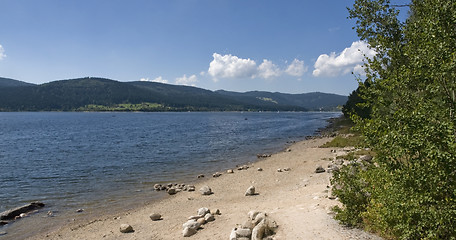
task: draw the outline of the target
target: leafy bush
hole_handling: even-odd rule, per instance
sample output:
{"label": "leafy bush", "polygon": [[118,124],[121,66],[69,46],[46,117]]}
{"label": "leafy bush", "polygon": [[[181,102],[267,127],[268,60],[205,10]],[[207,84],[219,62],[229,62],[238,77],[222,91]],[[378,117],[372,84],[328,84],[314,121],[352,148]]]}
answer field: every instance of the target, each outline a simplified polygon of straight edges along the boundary
{"label": "leafy bush", "polygon": [[411,2],[409,17],[404,24],[397,19],[398,12],[388,0],[356,0],[349,17],[357,19],[357,31],[362,40],[366,40],[378,54],[373,58],[368,60],[366,66],[366,78],[372,85],[360,94],[371,110],[370,118],[364,118],[355,114],[351,116],[356,123],[356,127],[362,134],[367,145],[373,149],[377,154],[372,165],[361,167],[353,165],[347,167],[334,176],[333,183],[335,187],[334,192],[345,206],[336,210],[338,214],[336,218],[349,225],[360,226],[389,238],[406,239],[456,239],[456,66],[456,1],[448,0],[423,0]]}

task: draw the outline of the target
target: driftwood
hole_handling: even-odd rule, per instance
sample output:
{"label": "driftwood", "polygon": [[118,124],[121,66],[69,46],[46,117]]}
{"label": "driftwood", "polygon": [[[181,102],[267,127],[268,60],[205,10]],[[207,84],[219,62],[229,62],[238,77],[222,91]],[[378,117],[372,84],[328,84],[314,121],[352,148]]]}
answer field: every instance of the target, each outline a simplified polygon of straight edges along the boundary
{"label": "driftwood", "polygon": [[43,207],[45,206],[45,204],[40,202],[32,202],[32,203],[19,207],[0,213],[0,220],[8,221],[14,220],[21,215],[21,214],[30,212]]}

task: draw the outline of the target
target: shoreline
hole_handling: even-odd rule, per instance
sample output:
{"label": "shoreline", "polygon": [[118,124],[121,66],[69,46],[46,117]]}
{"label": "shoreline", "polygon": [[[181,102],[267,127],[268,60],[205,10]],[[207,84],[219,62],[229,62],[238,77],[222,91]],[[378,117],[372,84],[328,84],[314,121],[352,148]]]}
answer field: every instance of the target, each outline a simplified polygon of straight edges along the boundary
{"label": "shoreline", "polygon": [[[266,158],[259,159],[253,163],[249,164],[250,169],[239,171],[235,169],[233,174],[224,173],[218,178],[207,177],[203,180],[195,180],[191,182],[196,186],[196,192],[182,192],[145,203],[132,209],[114,213],[105,213],[100,216],[90,219],[83,219],[68,223],[50,232],[39,233],[28,239],[182,239],[182,224],[200,208],[219,209],[223,215],[216,216],[216,220],[207,224],[192,237],[196,239],[225,239],[229,237],[231,229],[244,222],[249,211],[254,210],[265,212],[277,222],[279,227],[274,239],[349,239],[355,236],[359,239],[376,239],[376,237],[356,229],[348,229],[340,225],[332,218],[330,208],[340,203],[328,198],[329,193],[328,189],[330,173],[314,173],[316,165],[326,166],[334,155],[330,148],[317,148],[332,138],[326,137],[317,137],[282,146],[290,150],[277,152]],[[120,233],[119,228],[122,223],[130,224],[136,232],[126,234]],[[210,186],[214,194],[207,196],[201,195],[198,190],[205,185]],[[255,186],[259,194],[254,196],[244,196],[245,190],[251,185]],[[161,213],[163,220],[155,222],[148,217],[154,212]],[[277,172],[278,168],[291,168],[290,171]],[[256,170],[261,167],[263,171]]]}

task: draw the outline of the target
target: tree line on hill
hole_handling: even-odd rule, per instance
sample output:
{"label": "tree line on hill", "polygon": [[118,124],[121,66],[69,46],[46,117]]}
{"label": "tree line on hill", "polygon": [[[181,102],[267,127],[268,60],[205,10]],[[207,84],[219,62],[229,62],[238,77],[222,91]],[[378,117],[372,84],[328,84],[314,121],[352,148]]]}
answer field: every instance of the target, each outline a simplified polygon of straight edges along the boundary
{"label": "tree line on hill", "polygon": [[241,93],[222,91],[211,91],[199,88],[158,83],[137,81],[133,82],[122,82],[101,78],[86,77],[77,79],[55,81],[39,85],[32,84],[10,79],[0,78],[0,111],[330,111],[339,110],[346,100],[346,96],[322,93],[290,94],[262,92],[253,92]]}

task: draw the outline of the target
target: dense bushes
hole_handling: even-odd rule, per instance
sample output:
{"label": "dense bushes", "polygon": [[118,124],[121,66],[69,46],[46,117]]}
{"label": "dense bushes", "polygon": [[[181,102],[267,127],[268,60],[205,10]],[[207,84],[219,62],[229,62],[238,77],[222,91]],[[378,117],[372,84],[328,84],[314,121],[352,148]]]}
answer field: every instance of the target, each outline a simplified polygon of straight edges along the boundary
{"label": "dense bushes", "polygon": [[349,225],[362,226],[389,238],[408,239],[456,239],[456,116],[456,2],[451,0],[417,0],[411,2],[409,16],[403,24],[397,19],[398,11],[386,0],[357,0],[350,12],[350,17],[357,20],[357,31],[362,40],[366,40],[378,55],[368,61],[366,79],[372,84],[360,95],[371,110],[370,118],[362,118],[354,112],[351,117],[356,123],[356,128],[363,134],[366,144],[376,152],[375,163],[368,166],[351,165],[334,176],[333,183],[336,187],[334,191],[344,205],[342,209],[336,209],[338,219]]}

